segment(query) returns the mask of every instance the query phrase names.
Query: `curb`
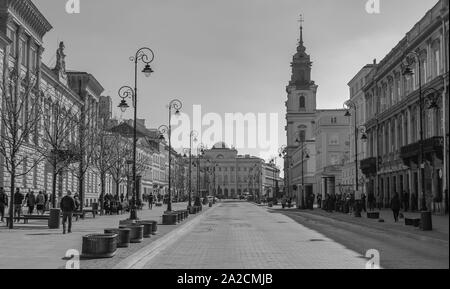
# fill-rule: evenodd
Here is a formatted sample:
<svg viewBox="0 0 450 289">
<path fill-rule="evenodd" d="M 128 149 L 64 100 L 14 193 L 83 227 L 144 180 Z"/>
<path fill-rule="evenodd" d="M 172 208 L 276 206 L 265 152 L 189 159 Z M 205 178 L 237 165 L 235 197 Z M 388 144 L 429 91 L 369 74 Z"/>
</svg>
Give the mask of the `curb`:
<svg viewBox="0 0 450 289">
<path fill-rule="evenodd" d="M 153 258 L 163 250 L 178 240 L 189 231 L 192 227 L 196 225 L 204 218 L 208 215 L 212 213 L 217 207 L 221 206 L 221 202 L 220 204 L 208 209 L 198 216 L 177 228 L 163 236 L 154 242 L 136 252 L 122 261 L 115 265 L 112 269 L 141 269 Z"/>
</svg>

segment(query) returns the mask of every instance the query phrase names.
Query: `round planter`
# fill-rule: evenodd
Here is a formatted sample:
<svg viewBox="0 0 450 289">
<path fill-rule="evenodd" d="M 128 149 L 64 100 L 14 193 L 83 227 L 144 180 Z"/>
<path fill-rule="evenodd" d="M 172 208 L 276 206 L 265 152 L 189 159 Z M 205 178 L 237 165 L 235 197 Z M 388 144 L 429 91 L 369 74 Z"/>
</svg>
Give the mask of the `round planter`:
<svg viewBox="0 0 450 289">
<path fill-rule="evenodd" d="M 122 228 L 126 228 L 130 229 L 130 243 L 140 243 L 143 241 L 144 237 L 144 227 L 143 225 L 133 224 L 129 224 L 131 225 L 125 225 L 120 227 Z"/>
<path fill-rule="evenodd" d="M 94 259 L 101 258 L 109 258 L 113 257 L 116 253 L 117 249 L 117 234 L 93 234 L 89 235 L 83 236 L 82 249 L 82 253 L 81 257 L 84 258 Z"/>
<path fill-rule="evenodd" d="M 120 248 L 125 248 L 129 247 L 130 241 L 130 235 L 131 229 L 127 228 L 121 228 L 117 229 L 110 229 L 118 232 L 118 238 L 117 247 Z M 106 233 L 106 230 L 105 231 Z"/>
<path fill-rule="evenodd" d="M 157 229 L 157 223 L 158 225 L 157 221 L 153 220 L 142 220 L 144 221 L 140 221 L 146 223 L 151 223 L 152 225 L 152 229 L 151 233 L 152 235 L 156 235 Z"/>
<path fill-rule="evenodd" d="M 153 223 L 149 221 L 139 221 L 138 224 L 143 226 L 143 237 L 146 238 L 150 238 L 152 234 L 153 230 Z"/>
</svg>

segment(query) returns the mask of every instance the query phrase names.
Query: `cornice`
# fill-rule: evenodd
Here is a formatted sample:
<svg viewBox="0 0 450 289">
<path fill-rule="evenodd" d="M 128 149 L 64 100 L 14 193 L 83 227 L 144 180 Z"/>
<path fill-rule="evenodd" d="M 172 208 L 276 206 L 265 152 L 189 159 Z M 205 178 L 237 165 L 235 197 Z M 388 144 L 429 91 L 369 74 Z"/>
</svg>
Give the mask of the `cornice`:
<svg viewBox="0 0 450 289">
<path fill-rule="evenodd" d="M 30 28 L 34 30 L 41 41 L 43 36 L 49 31 L 53 28 L 49 22 L 44 16 L 32 2 L 31 0 L 19 0 L 21 1 L 13 0 L 5 0 L 3 4 L 6 5 L 6 11 L 12 14 L 19 19 Z"/>
</svg>

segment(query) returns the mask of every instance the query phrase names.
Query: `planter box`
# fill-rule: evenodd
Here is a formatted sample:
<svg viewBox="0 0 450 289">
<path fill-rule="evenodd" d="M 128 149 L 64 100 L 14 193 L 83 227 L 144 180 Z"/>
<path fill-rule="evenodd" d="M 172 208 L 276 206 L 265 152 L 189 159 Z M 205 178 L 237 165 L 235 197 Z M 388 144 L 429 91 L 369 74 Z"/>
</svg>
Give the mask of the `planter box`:
<svg viewBox="0 0 450 289">
<path fill-rule="evenodd" d="M 90 259 L 105 258 L 109 258 L 113 257 L 116 253 L 117 249 L 117 234 L 99 234 L 97 235 L 89 235 L 83 236 L 82 249 L 82 253 L 81 257 Z"/>
<path fill-rule="evenodd" d="M 176 225 L 177 221 L 177 215 L 173 214 L 164 214 L 162 217 L 163 225 Z"/>
</svg>

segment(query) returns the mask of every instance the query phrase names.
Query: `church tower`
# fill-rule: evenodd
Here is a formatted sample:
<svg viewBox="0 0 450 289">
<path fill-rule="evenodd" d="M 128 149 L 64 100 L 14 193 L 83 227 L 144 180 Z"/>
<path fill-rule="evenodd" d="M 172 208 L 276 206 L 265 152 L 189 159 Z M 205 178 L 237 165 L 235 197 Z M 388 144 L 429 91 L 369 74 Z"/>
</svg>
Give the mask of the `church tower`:
<svg viewBox="0 0 450 289">
<path fill-rule="evenodd" d="M 316 115 L 316 95 L 318 86 L 311 79 L 311 73 L 312 63 L 310 57 L 306 52 L 303 39 L 303 17 L 301 14 L 300 19 L 300 37 L 296 53 L 291 64 L 292 70 L 291 79 L 287 88 L 288 95 L 286 105 L 287 111 L 286 116 L 287 124 L 286 129 L 287 137 L 288 153 L 298 147 L 296 140 L 306 141 L 313 139 L 313 125 Z"/>
</svg>

